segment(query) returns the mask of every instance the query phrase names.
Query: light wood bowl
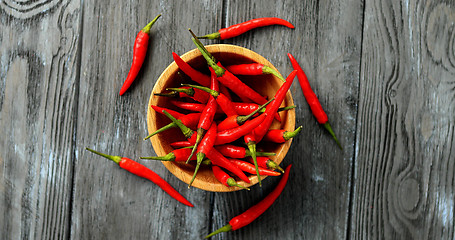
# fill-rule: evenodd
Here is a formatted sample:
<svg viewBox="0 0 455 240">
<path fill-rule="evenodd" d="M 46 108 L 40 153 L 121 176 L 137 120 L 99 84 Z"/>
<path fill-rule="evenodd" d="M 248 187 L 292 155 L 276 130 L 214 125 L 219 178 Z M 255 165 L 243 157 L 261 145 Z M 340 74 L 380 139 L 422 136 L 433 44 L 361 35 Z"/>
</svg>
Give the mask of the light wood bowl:
<svg viewBox="0 0 455 240">
<path fill-rule="evenodd" d="M 151 93 L 148 105 L 147 119 L 148 131 L 152 133 L 171 122 L 167 117 L 156 113 L 150 106 L 155 105 L 172 109 L 182 112 L 186 112 L 178 109 L 170 103 L 168 98 L 164 97 L 154 96 L 153 93 L 164 92 L 167 87 L 179 87 L 182 79 L 177 75 L 178 67 L 173 61 L 164 71 L 157 81 Z M 219 61 L 225 66 L 233 64 L 251 63 L 256 62 L 269 66 L 277 70 L 270 62 L 260 55 L 248 49 L 234 45 L 220 44 L 216 44 L 206 46 L 209 52 Z M 272 98 L 283 82 L 278 78 L 269 74 L 270 75 L 253 76 L 239 76 L 245 83 L 263 95 Z M 227 187 L 218 182 L 212 172 L 211 167 L 201 166 L 198 172 L 197 176 L 192 185 L 203 190 L 217 192 L 227 192 L 240 190 L 242 188 L 234 187 Z M 185 138 L 178 129 L 171 129 L 154 136 L 150 139 L 155 152 L 159 157 L 165 155 L 174 149 L 169 144 L 176 141 L 183 141 Z M 163 161 L 164 166 L 179 179 L 188 184 L 192 177 L 194 170 L 194 165 Z M 262 142 L 257 145 L 259 150 L 271 152 L 276 152 L 275 156 L 269 157 L 274 161 L 278 163 L 282 162 L 291 145 L 292 138 L 285 143 L 279 144 Z M 202 56 L 198 49 L 193 49 L 180 57 L 194 68 L 209 74 L 206 62 Z M 276 129 L 281 128 L 289 131 L 293 131 L 295 127 L 295 112 L 293 109 L 279 113 L 282 119 L 281 123 L 274 120 L 272 128 Z M 250 175 L 249 178 L 251 182 L 248 184 L 241 180 L 236 179 L 238 183 L 244 186 L 249 187 L 257 183 L 258 180 L 256 175 Z M 294 104 L 291 94 L 289 90 L 281 106 L 290 106 Z M 261 176 L 263 180 L 266 176 Z"/>
</svg>

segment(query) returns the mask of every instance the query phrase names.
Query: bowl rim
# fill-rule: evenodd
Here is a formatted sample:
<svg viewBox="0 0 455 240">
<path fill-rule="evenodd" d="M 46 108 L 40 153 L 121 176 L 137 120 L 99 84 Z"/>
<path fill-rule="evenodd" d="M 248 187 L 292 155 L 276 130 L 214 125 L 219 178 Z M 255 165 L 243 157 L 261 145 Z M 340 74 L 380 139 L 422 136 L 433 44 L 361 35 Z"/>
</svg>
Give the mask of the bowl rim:
<svg viewBox="0 0 455 240">
<path fill-rule="evenodd" d="M 247 48 L 230 44 L 212 44 L 205 46 L 208 51 L 215 54 L 218 53 L 229 53 L 238 54 L 248 58 L 252 57 L 252 61 L 264 64 L 279 72 L 274 65 L 261 55 Z M 147 107 L 147 124 L 148 132 L 151 133 L 156 130 L 151 120 L 155 118 L 156 112 L 150 107 L 154 102 L 154 98 L 157 98 L 152 94 L 161 88 L 162 90 L 166 82 L 165 80 L 177 72 L 179 68 L 173 60 L 160 75 L 156 81 L 150 95 Z M 242 188 L 236 187 L 227 187 L 219 183 L 208 182 L 197 176 L 191 186 L 207 191 L 214 192 L 228 192 L 242 190 Z M 176 177 L 183 182 L 188 183 L 191 178 L 175 164 L 169 161 L 162 161 L 162 164 Z M 153 148 L 158 157 L 167 154 L 164 150 L 162 143 L 155 137 L 150 138 Z M 276 156 L 283 154 L 282 158 L 275 161 L 279 164 L 282 162 L 290 148 L 292 142 L 292 138 L 282 144 L 284 146 L 279 148 L 280 152 L 276 152 Z M 186 52 L 180 56 L 185 62 L 202 56 L 199 50 L 196 48 Z M 250 183 L 247 183 L 243 181 L 237 181 L 241 186 L 250 187 L 259 182 L 256 175 L 249 175 Z M 295 127 L 295 110 L 293 109 L 287 111 L 290 126 L 293 130 Z M 294 105 L 294 103 L 290 90 L 286 94 L 285 100 L 287 100 L 289 105 Z M 262 181 L 268 176 L 261 176 Z M 274 76 L 272 77 L 278 79 L 278 78 Z"/>
</svg>

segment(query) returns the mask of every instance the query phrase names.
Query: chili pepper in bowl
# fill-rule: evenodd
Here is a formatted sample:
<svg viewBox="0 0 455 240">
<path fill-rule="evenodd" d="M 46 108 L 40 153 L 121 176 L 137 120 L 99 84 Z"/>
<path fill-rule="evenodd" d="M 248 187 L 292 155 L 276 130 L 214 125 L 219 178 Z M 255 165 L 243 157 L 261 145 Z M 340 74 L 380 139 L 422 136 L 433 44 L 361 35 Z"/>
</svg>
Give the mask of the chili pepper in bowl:
<svg viewBox="0 0 455 240">
<path fill-rule="evenodd" d="M 324 127 L 331 135 L 336 142 L 338 146 L 342 149 L 341 145 L 334 133 L 332 129 L 330 124 L 329 124 L 327 115 L 323 109 L 316 95 L 313 90 L 312 90 L 307 77 L 297 61 L 292 55 L 293 54 L 288 53 L 288 56 L 294 69 L 297 70 L 297 76 L 303 93 L 306 100 L 309 105 L 312 112 L 319 124 L 322 124 Z"/>
<path fill-rule="evenodd" d="M 256 170 L 254 164 L 237 159 L 231 158 L 227 159 L 239 167 L 242 171 L 252 174 L 256 174 Z M 271 176 L 279 176 L 280 174 L 281 173 L 277 172 L 264 168 L 260 167 L 258 167 L 258 171 L 260 175 Z"/>
<path fill-rule="evenodd" d="M 180 70 L 184 72 L 187 75 L 194 81 L 204 86 L 210 86 L 210 78 L 209 76 L 202 73 L 193 68 L 187 63 L 182 59 L 181 59 L 179 55 L 174 52 L 172 52 L 173 58 L 175 62 L 178 66 Z"/>
<path fill-rule="evenodd" d="M 261 156 L 257 155 L 257 159 L 256 160 L 258 164 L 258 167 L 266 168 L 272 170 L 278 170 L 284 173 L 284 170 L 275 162 L 266 156 Z M 248 156 L 247 160 L 252 163 L 254 163 L 252 158 Z"/>
<path fill-rule="evenodd" d="M 234 178 L 231 177 L 219 167 L 215 165 L 212 165 L 212 170 L 216 179 L 222 183 L 224 185 L 228 187 L 232 187 L 234 186 L 248 190 L 250 190 L 250 189 L 241 185 L 236 182 Z"/>
<path fill-rule="evenodd" d="M 231 100 L 227 98 L 224 94 L 206 87 L 189 84 L 182 84 L 182 85 L 194 88 L 205 92 L 214 97 L 218 105 L 227 116 L 237 115 L 237 112 L 236 112 Z"/>
<path fill-rule="evenodd" d="M 252 222 L 269 208 L 275 201 L 279 197 L 287 183 L 289 177 L 289 173 L 292 165 L 289 165 L 286 169 L 283 175 L 278 184 L 273 191 L 257 204 L 253 206 L 243 213 L 231 219 L 228 224 L 204 237 L 208 238 L 219 233 L 224 232 L 233 231 L 241 228 L 251 223 Z"/>
<path fill-rule="evenodd" d="M 196 142 L 197 134 L 191 129 L 183 124 L 182 121 L 179 120 L 175 118 L 165 110 L 161 111 L 174 123 L 175 123 L 187 140 L 193 144 Z M 191 157 L 192 156 L 188 157 L 191 158 Z"/>
<path fill-rule="evenodd" d="M 189 113 L 191 114 L 183 115 L 179 118 L 177 119 L 179 120 L 186 126 L 191 127 L 189 128 L 197 126 L 199 120 L 201 115 L 201 113 Z M 144 138 L 144 140 L 146 140 L 155 135 L 169 129 L 176 127 L 178 127 L 176 123 L 172 122 L 167 125 L 162 127 L 151 134 Z"/>
<path fill-rule="evenodd" d="M 241 115 L 233 115 L 229 116 L 221 122 L 219 123 L 218 127 L 218 131 L 220 131 L 233 128 L 238 127 L 242 125 L 253 116 L 263 109 L 264 109 L 264 107 L 268 105 L 275 98 L 273 98 L 266 103 L 262 105 L 254 111 L 249 114 L 245 116 Z"/>
<path fill-rule="evenodd" d="M 283 143 L 299 134 L 302 128 L 302 126 L 299 127 L 293 131 L 290 132 L 282 129 L 276 129 L 268 130 L 268 132 L 264 135 L 263 140 L 266 141 L 277 143 Z"/>
<path fill-rule="evenodd" d="M 230 26 L 226 28 L 223 28 L 214 33 L 208 34 L 197 38 L 204 39 L 218 39 L 223 40 L 238 36 L 246 32 L 256 28 L 273 25 L 282 25 L 292 29 L 295 28 L 292 24 L 285 20 L 280 18 L 272 17 L 266 17 L 260 18 L 252 19 L 248 21 L 240 23 Z"/>
<path fill-rule="evenodd" d="M 171 143 L 170 142 L 171 147 L 176 148 L 180 148 L 193 146 L 193 144 L 188 141 L 179 141 Z"/>
<path fill-rule="evenodd" d="M 162 156 L 140 157 L 142 159 L 156 160 L 163 161 L 173 161 L 177 162 L 186 161 L 188 158 L 192 150 L 193 149 L 187 148 L 179 148 L 181 149 L 176 149 L 172 151 L 166 155 Z M 190 159 L 192 160 L 196 160 L 196 156 Z"/>
<path fill-rule="evenodd" d="M 171 91 L 167 93 L 154 93 L 154 95 L 167 97 L 182 98 L 188 97 L 191 98 L 196 101 L 202 103 L 207 103 L 208 100 L 210 95 L 206 92 L 201 90 L 186 86 L 185 87 L 177 88 L 167 88 L 166 90 Z"/>
<path fill-rule="evenodd" d="M 148 47 L 149 38 L 149 34 L 150 30 L 153 25 L 162 14 L 159 14 L 137 34 L 133 50 L 133 59 L 132 64 L 127 77 L 122 86 L 119 94 L 122 95 L 126 92 L 137 76 L 142 65 L 145 59 L 146 54 Z"/>
<path fill-rule="evenodd" d="M 131 159 L 124 157 L 108 155 L 88 148 L 85 149 L 89 151 L 113 161 L 119 165 L 122 168 L 140 177 L 145 178 L 151 181 L 157 185 L 167 193 L 180 202 L 191 207 L 195 206 L 186 199 L 178 192 L 168 183 L 152 170 L 137 162 Z"/>
<path fill-rule="evenodd" d="M 262 64 L 256 63 L 251 63 L 247 64 L 231 65 L 226 67 L 227 70 L 236 75 L 252 75 L 271 74 L 277 77 L 283 81 L 284 83 L 285 79 L 279 73 L 272 68 Z"/>
<path fill-rule="evenodd" d="M 251 152 L 247 149 L 243 147 L 233 145 L 229 144 L 225 144 L 221 145 L 215 146 L 216 151 L 217 150 L 226 157 L 233 158 L 243 158 L 251 156 Z M 257 156 L 273 156 L 277 154 L 273 152 L 256 152 Z"/>
</svg>

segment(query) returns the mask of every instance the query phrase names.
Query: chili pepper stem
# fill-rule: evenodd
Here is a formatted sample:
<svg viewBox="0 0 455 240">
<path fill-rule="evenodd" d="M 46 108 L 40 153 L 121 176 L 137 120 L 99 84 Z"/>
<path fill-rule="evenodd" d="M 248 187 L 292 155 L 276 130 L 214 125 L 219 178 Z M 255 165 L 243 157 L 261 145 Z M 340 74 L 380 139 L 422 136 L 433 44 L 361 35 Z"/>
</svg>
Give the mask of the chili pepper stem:
<svg viewBox="0 0 455 240">
<path fill-rule="evenodd" d="M 196 153 L 197 161 L 193 175 L 191 180 L 188 185 L 188 188 L 190 188 L 193 182 L 194 181 L 200 166 L 205 157 L 205 154 L 201 152 Z"/>
<path fill-rule="evenodd" d="M 219 233 L 224 232 L 228 232 L 232 230 L 232 226 L 229 224 L 226 225 L 211 233 L 205 237 L 205 239 L 209 238 Z"/>
<path fill-rule="evenodd" d="M 115 163 L 119 164 L 122 159 L 122 157 L 118 156 L 116 156 L 105 154 L 89 148 L 86 148 L 86 150 L 90 151 L 96 154 L 104 157 L 115 162 Z"/>
<path fill-rule="evenodd" d="M 172 91 L 168 93 L 152 93 L 156 96 L 171 97 L 178 97 L 179 95 L 177 91 Z"/>
<path fill-rule="evenodd" d="M 291 132 L 285 132 L 283 135 L 283 137 L 285 141 L 289 140 L 289 139 L 294 137 L 299 134 L 302 128 L 302 126 L 299 126 L 297 129 Z"/>
<path fill-rule="evenodd" d="M 215 39 L 219 39 L 220 38 L 220 34 L 219 32 L 216 32 L 202 36 L 198 36 L 197 38 L 202 39 L 209 39 L 211 40 Z"/>
<path fill-rule="evenodd" d="M 207 87 L 200 86 L 196 85 L 188 84 L 180 84 L 183 86 L 187 86 L 198 89 L 204 91 L 208 93 L 214 97 L 218 97 L 219 93 L 219 92 L 213 90 Z"/>
<path fill-rule="evenodd" d="M 186 138 L 190 137 L 192 133 L 192 130 L 184 125 L 183 123 L 175 118 L 165 110 L 161 111 L 169 118 L 171 119 L 173 123 L 174 123 L 179 127 Z"/>
<path fill-rule="evenodd" d="M 343 149 L 340 143 L 334 133 L 329 122 L 327 122 L 323 124 L 324 128 L 328 131 L 336 142 L 338 146 L 339 146 L 342 151 Z"/>
<path fill-rule="evenodd" d="M 247 145 L 254 163 L 258 179 L 259 185 L 261 187 L 262 187 L 261 178 L 259 172 L 259 170 L 256 155 L 256 143 L 253 141 L 249 141 Z"/>
<path fill-rule="evenodd" d="M 175 157 L 175 156 L 172 152 L 164 156 L 158 156 L 144 157 L 140 157 L 140 159 L 158 160 L 163 161 L 174 161 Z"/>
<path fill-rule="evenodd" d="M 200 51 L 203 56 L 206 60 L 207 62 L 212 68 L 215 72 L 217 76 L 218 77 L 223 76 L 225 72 L 225 70 L 216 64 L 216 60 L 213 57 L 207 50 L 204 46 L 199 40 L 195 34 L 189 28 L 189 30 L 193 37 L 192 40 Z"/>
<path fill-rule="evenodd" d="M 233 186 L 237 187 L 250 191 L 250 189 L 239 184 L 232 178 L 228 178 L 227 183 L 229 186 Z"/>
<path fill-rule="evenodd" d="M 286 81 L 281 74 L 280 74 L 272 68 L 268 66 L 264 65 L 262 69 L 262 72 L 265 74 L 271 74 L 277 77 L 284 82 L 286 82 Z"/>
<path fill-rule="evenodd" d="M 268 167 L 272 169 L 277 169 L 283 173 L 285 173 L 284 169 L 283 169 L 275 162 L 270 160 L 266 162 L 267 166 Z"/>
<path fill-rule="evenodd" d="M 151 28 L 153 25 L 158 19 L 161 15 L 160 13 L 159 15 L 158 15 L 149 23 L 144 27 L 141 31 L 148 34 L 149 33 Z"/>
<path fill-rule="evenodd" d="M 197 134 L 196 141 L 193 148 L 191 153 L 186 162 L 187 163 L 189 162 L 191 158 L 194 154 L 196 151 L 198 146 L 201 141 L 203 136 L 204 136 L 207 131 L 205 129 L 201 128 L 200 128 L 198 129 L 197 130 Z"/>
<path fill-rule="evenodd" d="M 177 127 L 177 124 L 176 124 L 173 122 L 157 130 L 151 134 L 144 138 L 144 140 L 146 140 L 153 136 L 166 130 L 170 129 L 174 127 Z"/>
<path fill-rule="evenodd" d="M 271 102 L 275 99 L 274 97 L 268 101 L 264 104 L 259 106 L 256 110 L 245 116 L 241 116 L 237 117 L 237 121 L 238 125 L 242 125 L 244 123 L 250 118 L 254 115 L 259 112 L 263 109 Z"/>
</svg>

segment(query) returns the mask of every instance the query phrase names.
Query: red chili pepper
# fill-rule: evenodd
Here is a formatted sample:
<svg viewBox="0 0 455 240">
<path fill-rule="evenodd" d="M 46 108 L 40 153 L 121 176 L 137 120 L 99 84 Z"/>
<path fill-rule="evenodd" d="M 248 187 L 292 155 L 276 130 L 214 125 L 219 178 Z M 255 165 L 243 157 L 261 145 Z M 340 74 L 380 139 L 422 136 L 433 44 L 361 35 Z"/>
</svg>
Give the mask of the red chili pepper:
<svg viewBox="0 0 455 240">
<path fill-rule="evenodd" d="M 183 98 L 188 97 L 198 102 L 203 103 L 207 103 L 208 100 L 210 95 L 206 92 L 201 90 L 190 87 L 183 87 L 179 88 L 167 88 L 165 89 L 171 92 L 165 93 L 154 93 L 154 95 L 168 97 Z"/>
<path fill-rule="evenodd" d="M 265 156 L 261 156 L 257 155 L 257 159 L 258 167 L 266 168 L 269 169 L 273 170 L 277 169 L 282 172 L 284 173 L 284 170 L 275 162 L 269 158 Z M 246 159 L 252 163 L 254 163 L 252 158 L 250 157 Z"/>
<path fill-rule="evenodd" d="M 249 224 L 253 221 L 268 209 L 280 195 L 286 185 L 289 175 L 290 169 L 292 165 L 289 165 L 286 170 L 282 177 L 277 186 L 273 191 L 257 204 L 250 208 L 246 211 L 230 220 L 228 224 L 204 237 L 208 238 L 216 234 L 223 232 L 233 231 L 241 228 Z"/>
<path fill-rule="evenodd" d="M 212 170 L 214 174 L 214 175 L 217 179 L 219 181 L 224 185 L 228 187 L 232 187 L 234 186 L 248 190 L 250 190 L 250 189 L 241 185 L 236 182 L 234 178 L 231 177 L 226 173 L 219 167 L 215 165 L 212 165 Z"/>
<path fill-rule="evenodd" d="M 239 178 L 247 183 L 250 183 L 250 181 L 246 175 L 235 165 L 232 163 L 214 148 L 212 147 L 206 154 L 207 158 L 211 160 L 212 164 L 223 168 L 229 171 L 235 175 L 239 177 Z"/>
<path fill-rule="evenodd" d="M 215 143 L 215 145 L 219 145 L 228 143 L 232 142 L 249 133 L 255 128 L 266 118 L 266 114 L 265 113 L 260 115 L 254 119 L 247 121 L 246 123 L 241 126 L 234 128 L 225 130 L 217 133 L 217 137 Z"/>
<path fill-rule="evenodd" d="M 115 156 L 104 154 L 88 148 L 85 149 L 87 150 L 104 157 L 113 161 L 119 165 L 122 168 L 140 177 L 145 178 L 153 182 L 170 195 L 175 199 L 184 204 L 191 207 L 195 206 L 192 204 L 179 193 L 168 183 L 157 174 L 148 168 L 141 164 L 137 162 L 125 157 Z"/>
<path fill-rule="evenodd" d="M 180 118 L 184 116 L 186 114 L 183 114 L 173 110 L 161 107 L 153 105 L 150 106 L 157 112 L 163 114 L 163 110 L 165 110 L 175 118 L 179 119 Z"/>
<path fill-rule="evenodd" d="M 192 149 L 188 148 L 179 148 L 181 149 L 176 149 L 164 156 L 160 156 L 144 157 L 139 157 L 142 159 L 156 160 L 165 161 L 174 161 L 178 162 L 185 161 L 187 160 L 190 154 Z M 195 156 L 190 160 L 196 160 L 196 156 Z"/>
<path fill-rule="evenodd" d="M 249 64 L 230 65 L 225 68 L 230 72 L 235 75 L 257 75 L 268 74 L 272 74 L 277 77 L 283 81 L 285 81 L 285 79 L 276 71 L 272 68 L 262 64 L 258 63 L 251 63 Z"/>
<path fill-rule="evenodd" d="M 260 105 L 253 103 L 249 103 L 233 102 L 233 105 L 239 115 L 247 115 L 254 111 L 258 109 L 261 105 Z M 202 112 L 205 107 L 205 104 L 186 102 L 177 101 L 171 100 L 170 102 L 175 106 L 180 108 L 183 109 L 196 112 Z M 293 105 L 295 106 L 289 106 L 281 108 L 278 109 L 278 113 L 279 112 L 295 108 L 297 106 Z M 259 111 L 259 113 L 261 113 L 266 112 L 264 108 Z M 221 109 L 217 109 L 217 113 L 223 113 Z"/>
<path fill-rule="evenodd" d="M 205 157 L 207 152 L 211 151 L 210 150 L 213 146 L 216 138 L 217 130 L 217 126 L 215 122 L 212 122 L 212 123 L 206 134 L 204 136 L 201 142 L 198 147 L 196 155 L 197 162 L 195 168 L 193 176 L 188 185 L 188 187 L 190 187 L 196 176 L 199 169 L 201 163 Z"/>
<path fill-rule="evenodd" d="M 260 111 L 271 102 L 274 98 L 273 98 L 266 103 L 262 105 L 254 111 L 251 113 L 245 116 L 237 115 L 232 115 L 227 117 L 226 119 L 219 123 L 218 127 L 218 131 L 221 131 L 233 128 L 238 127 L 242 125 L 254 115 L 258 113 Z"/>
<path fill-rule="evenodd" d="M 221 145 L 215 146 L 215 149 L 220 152 L 220 153 L 226 157 L 233 158 L 243 158 L 251 156 L 251 152 L 247 149 L 243 147 L 233 145 L 229 144 L 225 144 Z M 275 153 L 271 152 L 257 152 L 257 156 L 272 156 L 276 155 Z"/>
<path fill-rule="evenodd" d="M 174 52 L 172 52 L 173 58 L 176 63 L 180 69 L 194 81 L 204 86 L 210 86 L 210 77 L 198 71 L 193 68 L 187 63 L 182 59 L 181 59 L 179 55 Z"/>
<path fill-rule="evenodd" d="M 229 158 L 228 160 L 229 160 L 236 165 L 243 171 L 252 174 L 256 174 L 256 170 L 254 165 L 248 162 L 243 161 L 238 159 Z M 280 174 L 281 173 L 277 172 L 267 169 L 259 167 L 258 170 L 259 170 L 259 174 L 263 176 L 279 176 Z"/>
<path fill-rule="evenodd" d="M 341 145 L 334 133 L 328 121 L 327 115 L 323 109 L 316 95 L 311 88 L 308 79 L 306 75 L 294 57 L 288 52 L 288 56 L 291 62 L 293 67 L 297 72 L 298 79 L 303 93 L 306 100 L 309 105 L 312 112 L 319 124 L 322 124 L 331 135 L 336 142 L 338 146 L 342 149 Z"/>
<path fill-rule="evenodd" d="M 188 128 L 196 127 L 200 118 L 201 114 L 202 113 L 189 113 L 191 114 L 183 115 L 179 118 L 177 119 L 179 120 L 186 126 L 190 127 Z M 179 127 L 173 122 L 172 122 L 167 125 L 157 130 L 151 134 L 144 138 L 144 140 L 146 140 L 155 135 L 169 129 L 176 127 Z"/>
<path fill-rule="evenodd" d="M 175 118 L 165 110 L 161 111 L 174 123 L 177 125 L 185 137 L 188 141 L 194 144 L 196 141 L 197 136 L 196 132 L 195 132 L 186 126 L 179 120 Z"/>
<path fill-rule="evenodd" d="M 277 143 L 283 143 L 299 134 L 302 128 L 302 125 L 295 130 L 291 132 L 289 132 L 283 129 L 273 129 L 268 131 L 263 138 L 264 141 L 267 141 Z"/>
<path fill-rule="evenodd" d="M 254 19 L 241 23 L 230 26 L 226 28 L 223 28 L 214 33 L 206 35 L 198 38 L 203 39 L 218 39 L 223 40 L 238 36 L 246 32 L 256 28 L 272 25 L 282 25 L 288 27 L 292 29 L 295 27 L 286 20 L 274 17 L 265 17 L 263 18 L 258 18 Z"/>
<path fill-rule="evenodd" d="M 198 146 L 203 137 L 212 124 L 217 108 L 218 105 L 215 98 L 211 95 L 207 103 L 207 104 L 201 114 L 201 117 L 198 124 L 196 141 L 192 152 L 190 156 L 187 161 L 187 163 L 197 149 Z M 216 78 L 216 75 L 212 73 L 211 76 L 211 81 L 210 88 L 215 91 L 219 91 L 218 82 Z"/>
<path fill-rule="evenodd" d="M 198 89 L 207 93 L 215 98 L 218 104 L 218 105 L 227 116 L 237 115 L 237 113 L 234 108 L 231 100 L 230 100 L 223 94 L 217 91 L 212 90 L 206 87 L 188 84 L 183 84 L 183 85 Z"/>
<path fill-rule="evenodd" d="M 194 145 L 188 141 L 176 141 L 178 142 L 174 142 L 170 144 L 172 146 L 170 147 L 176 148 L 189 147 Z"/>
<path fill-rule="evenodd" d="M 153 25 L 162 14 L 159 14 L 137 34 L 133 49 L 133 59 L 132 64 L 127 77 L 123 84 L 120 91 L 120 95 L 123 95 L 127 90 L 135 79 L 144 61 L 148 47 L 149 38 L 149 34 L 150 30 Z"/>
</svg>

